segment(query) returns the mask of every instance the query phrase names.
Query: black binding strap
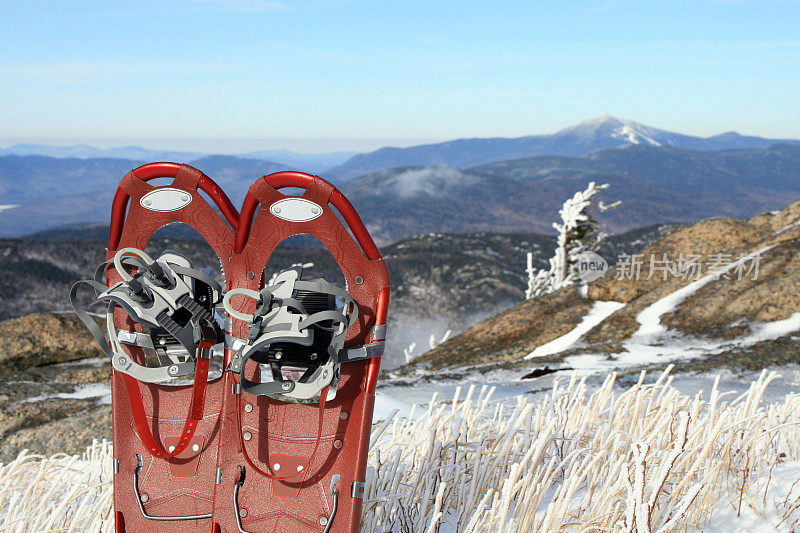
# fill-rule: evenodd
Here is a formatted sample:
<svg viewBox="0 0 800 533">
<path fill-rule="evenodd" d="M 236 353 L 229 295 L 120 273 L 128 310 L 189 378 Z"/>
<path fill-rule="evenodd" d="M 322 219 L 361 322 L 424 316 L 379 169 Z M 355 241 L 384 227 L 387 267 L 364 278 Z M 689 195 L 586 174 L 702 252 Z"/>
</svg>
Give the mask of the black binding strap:
<svg viewBox="0 0 800 533">
<path fill-rule="evenodd" d="M 87 285 L 91 287 L 96 291 L 96 296 L 108 289 L 106 285 L 93 280 L 78 280 L 71 288 L 69 297 L 70 303 L 75 313 L 81 321 L 87 328 L 102 350 L 109 358 L 113 358 L 113 353 L 110 348 L 109 343 L 105 335 L 97 324 L 85 310 L 84 308 L 77 303 L 77 293 L 81 285 Z"/>
</svg>

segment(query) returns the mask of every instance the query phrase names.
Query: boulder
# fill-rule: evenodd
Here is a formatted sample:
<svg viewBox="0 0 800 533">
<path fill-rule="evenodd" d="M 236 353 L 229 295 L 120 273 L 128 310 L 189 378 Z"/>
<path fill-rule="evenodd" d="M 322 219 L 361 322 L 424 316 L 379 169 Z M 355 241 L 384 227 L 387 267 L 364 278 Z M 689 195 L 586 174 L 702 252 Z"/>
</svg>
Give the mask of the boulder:
<svg viewBox="0 0 800 533">
<path fill-rule="evenodd" d="M 0 368 L 25 368 L 65 362 L 94 357 L 102 357 L 103 353 L 85 327 L 75 315 L 70 313 L 36 313 L 5 321 L 0 322 L 0 342 L 4 348 L 0 352 Z M 98 318 L 98 324 L 103 323 Z"/>
</svg>

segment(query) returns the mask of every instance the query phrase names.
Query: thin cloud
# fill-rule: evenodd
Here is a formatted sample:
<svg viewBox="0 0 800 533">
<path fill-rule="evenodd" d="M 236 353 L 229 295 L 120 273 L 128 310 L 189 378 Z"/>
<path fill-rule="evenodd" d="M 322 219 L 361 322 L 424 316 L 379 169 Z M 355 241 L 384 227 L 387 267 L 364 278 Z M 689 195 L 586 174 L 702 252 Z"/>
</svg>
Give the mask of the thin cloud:
<svg viewBox="0 0 800 533">
<path fill-rule="evenodd" d="M 233 65 L 222 63 L 189 63 L 185 62 L 163 63 L 92 61 L 71 61 L 67 62 L 56 62 L 6 65 L 0 66 L 0 77 L 22 80 L 30 80 L 64 82 L 84 81 L 88 78 L 115 76 L 133 76 L 158 74 L 162 75 L 183 74 L 225 70 L 229 71 L 237 69 Z"/>
<path fill-rule="evenodd" d="M 705 3 L 712 5 L 731 5 L 764 4 L 800 4 L 800 0 L 710 0 Z"/>
<path fill-rule="evenodd" d="M 219 8 L 227 11 L 241 13 L 270 12 L 290 11 L 293 7 L 283 2 L 268 0 L 181 0 L 184 2 L 198 4 L 202 4 Z"/>
</svg>

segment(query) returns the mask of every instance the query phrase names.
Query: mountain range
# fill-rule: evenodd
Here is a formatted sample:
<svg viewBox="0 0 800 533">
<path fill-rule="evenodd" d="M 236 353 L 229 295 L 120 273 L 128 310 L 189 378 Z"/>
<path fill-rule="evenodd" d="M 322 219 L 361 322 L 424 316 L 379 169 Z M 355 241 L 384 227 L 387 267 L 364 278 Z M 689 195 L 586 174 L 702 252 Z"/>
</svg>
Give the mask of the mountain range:
<svg viewBox="0 0 800 533">
<path fill-rule="evenodd" d="M 119 181 L 128 171 L 141 165 L 142 161 L 119 159 L 61 159 L 42 156 L 12 156 L 0 157 L 0 236 L 18 236 L 57 227 L 89 225 L 108 221 L 112 199 Z M 256 177 L 288 168 L 281 164 L 267 161 L 226 156 L 206 156 L 193 163 L 221 184 L 235 205 L 240 205 L 249 187 Z"/>
<path fill-rule="evenodd" d="M 607 201 L 622 199 L 624 206 L 603 218 L 613 231 L 622 231 L 655 223 L 691 221 L 710 216 L 746 217 L 784 205 L 800 194 L 800 140 L 782 142 L 732 133 L 703 138 L 674 133 L 603 115 L 553 134 L 510 139 L 467 139 L 400 149 L 388 148 L 355 156 L 324 175 L 338 185 L 357 207 L 378 241 L 384 244 L 423 232 L 470 232 L 474 231 L 549 232 L 562 202 L 590 181 L 609 182 L 613 187 L 604 193 Z M 78 227 L 107 222 L 111 200 L 119 178 L 143 162 L 179 154 L 138 152 L 130 147 L 130 155 L 150 155 L 147 159 L 55 157 L 36 155 L 0 155 L 0 236 L 11 237 L 62 227 Z M 199 157 L 188 161 L 218 181 L 238 206 L 255 177 L 279 170 L 309 168 L 266 159 L 266 151 L 253 158 L 216 155 Z M 349 177 L 374 166 L 379 170 L 355 177 Z M 73 147 L 75 153 L 92 154 L 89 148 Z M 201 154 L 184 153 L 188 159 Z M 395 166 L 403 160 L 408 166 Z"/>
<path fill-rule="evenodd" d="M 498 162 L 462 170 L 450 167 L 409 167 L 384 170 L 347 181 L 340 187 L 358 210 L 376 239 L 384 243 L 417 233 L 489 231 L 550 233 L 563 201 L 592 181 L 611 184 L 599 197 L 607 203 L 622 200 L 622 207 L 602 214 L 602 221 L 613 231 L 624 231 L 654 223 L 693 221 L 712 216 L 748 217 L 786 205 L 800 196 L 800 145 L 775 145 L 770 148 L 709 152 L 645 145 L 630 145 L 619 149 L 602 150 L 580 158 L 548 156 Z"/>
<path fill-rule="evenodd" d="M 752 148 L 764 148 L 776 143 L 791 143 L 800 145 L 800 141 L 769 139 L 741 135 L 735 132 L 729 132 L 707 138 L 685 135 L 655 128 L 603 114 L 552 134 L 527 136 L 516 138 L 482 138 L 462 139 L 403 148 L 385 147 L 375 151 L 354 156 L 344 163 L 332 169 L 327 173 L 340 179 L 346 179 L 388 168 L 410 166 L 451 166 L 463 168 L 497 161 L 547 155 L 580 157 L 602 149 L 617 148 L 628 145 L 642 145 L 676 147 L 702 151 Z"/>
<path fill-rule="evenodd" d="M 125 159 L 139 161 L 170 161 L 193 162 L 213 154 L 202 153 L 194 151 L 156 150 L 133 146 L 129 146 L 101 149 L 86 144 L 66 146 L 56 146 L 37 144 L 16 144 L 8 148 L 0 148 L 0 155 L 18 155 L 22 156 L 35 155 L 57 158 L 98 159 Z M 316 173 L 342 163 L 357 153 L 350 151 L 323 153 L 299 153 L 287 150 L 275 149 L 254 151 L 236 155 L 232 157 L 280 162 L 282 166 L 297 168 L 310 168 Z"/>
</svg>

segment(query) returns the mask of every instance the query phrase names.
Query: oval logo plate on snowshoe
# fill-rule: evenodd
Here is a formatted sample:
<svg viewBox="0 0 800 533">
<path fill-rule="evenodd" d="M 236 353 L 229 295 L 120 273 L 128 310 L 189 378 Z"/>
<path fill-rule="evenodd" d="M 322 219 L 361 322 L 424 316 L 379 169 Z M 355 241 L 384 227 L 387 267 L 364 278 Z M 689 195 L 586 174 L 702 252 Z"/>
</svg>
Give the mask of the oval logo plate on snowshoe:
<svg viewBox="0 0 800 533">
<path fill-rule="evenodd" d="M 140 201 L 141 206 L 148 210 L 160 212 L 169 212 L 178 210 L 188 205 L 192 200 L 192 196 L 187 192 L 182 190 L 170 188 L 162 188 L 150 192 L 143 196 Z"/>
<path fill-rule="evenodd" d="M 270 212 L 275 216 L 284 220 L 295 222 L 306 222 L 315 219 L 321 215 L 323 211 L 321 207 L 317 204 L 308 200 L 300 198 L 286 198 L 273 203 L 270 207 Z"/>
</svg>

